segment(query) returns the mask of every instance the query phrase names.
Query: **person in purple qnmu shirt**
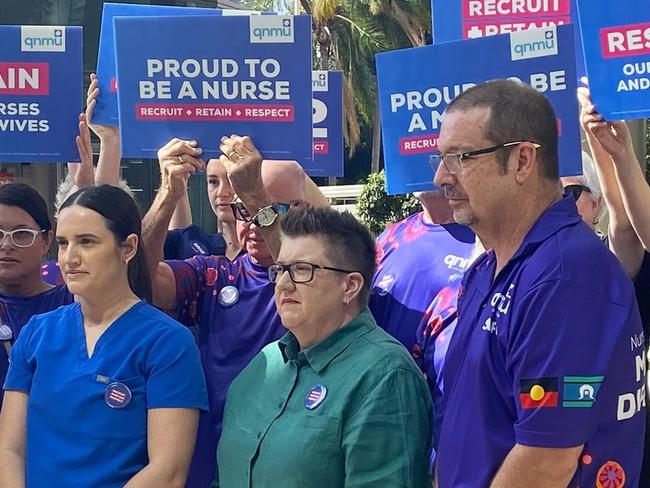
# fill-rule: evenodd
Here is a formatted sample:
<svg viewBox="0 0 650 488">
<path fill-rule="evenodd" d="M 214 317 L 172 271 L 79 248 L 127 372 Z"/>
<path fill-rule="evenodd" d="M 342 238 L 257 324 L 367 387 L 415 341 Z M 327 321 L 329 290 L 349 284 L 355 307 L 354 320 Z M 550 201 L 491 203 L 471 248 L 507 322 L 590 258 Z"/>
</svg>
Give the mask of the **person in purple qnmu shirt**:
<svg viewBox="0 0 650 488">
<path fill-rule="evenodd" d="M 462 275 L 470 263 L 470 256 L 474 247 L 475 234 L 470 229 L 454 222 L 450 207 L 441 190 L 415 193 L 424 210 L 390 226 L 377 238 L 377 270 L 372 282 L 373 292 L 369 305 L 370 309 L 378 324 L 398 340 L 412 353 L 416 355 L 416 330 L 427 308 L 439 291 L 446 287 L 454 276 Z"/>
<path fill-rule="evenodd" d="M 487 251 L 474 262 L 464 276 L 458 300 L 458 321 L 445 358 L 444 374 L 444 409 L 440 431 L 436 471 L 439 487 L 584 487 L 613 488 L 638 486 L 645 424 L 645 344 L 633 286 L 617 260 L 579 216 L 573 196 L 563 196 L 559 179 L 557 119 L 546 97 L 524 84 L 506 80 L 484 83 L 466 91 L 447 106 L 441 127 L 437 170 L 434 182 L 444 189 L 457 221 L 474 229 Z"/>
</svg>

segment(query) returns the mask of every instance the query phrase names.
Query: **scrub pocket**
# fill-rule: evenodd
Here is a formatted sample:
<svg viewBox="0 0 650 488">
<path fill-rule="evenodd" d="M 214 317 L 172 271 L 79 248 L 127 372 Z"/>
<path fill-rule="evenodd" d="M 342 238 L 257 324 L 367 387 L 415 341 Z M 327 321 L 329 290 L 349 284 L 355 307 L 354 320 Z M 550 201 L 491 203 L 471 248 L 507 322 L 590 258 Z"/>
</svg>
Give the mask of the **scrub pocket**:
<svg viewBox="0 0 650 488">
<path fill-rule="evenodd" d="M 118 382 L 127 386 L 131 394 L 131 400 L 123 408 L 112 408 L 107 402 L 105 396 L 109 384 L 99 383 L 93 379 L 89 389 L 87 419 L 84 431 L 90 437 L 96 439 L 110 439 L 139 438 L 146 437 L 147 429 L 146 384 L 144 376 L 137 376 L 127 379 L 111 378 L 110 383 Z"/>
</svg>

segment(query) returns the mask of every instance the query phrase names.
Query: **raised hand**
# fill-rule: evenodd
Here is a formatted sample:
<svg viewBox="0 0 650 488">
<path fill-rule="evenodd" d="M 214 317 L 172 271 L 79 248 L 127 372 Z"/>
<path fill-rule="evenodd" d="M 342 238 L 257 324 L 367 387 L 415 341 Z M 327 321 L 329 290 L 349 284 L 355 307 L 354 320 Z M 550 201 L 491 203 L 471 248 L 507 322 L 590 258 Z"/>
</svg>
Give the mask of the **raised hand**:
<svg viewBox="0 0 650 488">
<path fill-rule="evenodd" d="M 205 171 L 205 162 L 200 158 L 203 151 L 198 145 L 197 141 L 187 141 L 174 138 L 158 151 L 158 156 L 161 173 L 161 188 L 165 189 L 175 198 L 180 198 L 187 193 L 187 184 L 189 177 L 197 171 Z"/>
<path fill-rule="evenodd" d="M 250 137 L 233 134 L 228 137 L 224 136 L 221 140 L 220 149 L 223 154 L 219 159 L 226 169 L 229 178 L 235 192 L 243 199 L 248 195 L 260 194 L 264 192 L 261 173 L 262 159 L 262 155 L 256 147 Z"/>
<path fill-rule="evenodd" d="M 119 142 L 119 127 L 111 125 L 107 125 L 93 124 L 92 121 L 93 112 L 96 105 L 96 99 L 99 94 L 98 81 L 97 76 L 91 72 L 90 77 L 91 82 L 87 91 L 86 106 L 86 118 L 90 128 L 97 136 L 103 144 L 113 140 Z"/>
</svg>

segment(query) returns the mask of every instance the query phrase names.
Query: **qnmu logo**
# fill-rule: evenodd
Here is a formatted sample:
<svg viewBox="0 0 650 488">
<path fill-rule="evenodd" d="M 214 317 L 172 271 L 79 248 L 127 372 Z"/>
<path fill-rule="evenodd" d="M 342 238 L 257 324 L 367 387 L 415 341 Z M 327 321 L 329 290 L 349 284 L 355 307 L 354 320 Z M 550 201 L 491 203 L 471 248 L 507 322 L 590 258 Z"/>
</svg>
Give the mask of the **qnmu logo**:
<svg viewBox="0 0 650 488">
<path fill-rule="evenodd" d="M 66 44 L 65 27 L 51 26 L 21 26 L 21 52 L 66 52 Z"/>
<path fill-rule="evenodd" d="M 250 43 L 294 43 L 294 20 L 292 16 L 283 16 L 265 15 L 263 16 L 254 16 L 250 17 Z"/>
</svg>

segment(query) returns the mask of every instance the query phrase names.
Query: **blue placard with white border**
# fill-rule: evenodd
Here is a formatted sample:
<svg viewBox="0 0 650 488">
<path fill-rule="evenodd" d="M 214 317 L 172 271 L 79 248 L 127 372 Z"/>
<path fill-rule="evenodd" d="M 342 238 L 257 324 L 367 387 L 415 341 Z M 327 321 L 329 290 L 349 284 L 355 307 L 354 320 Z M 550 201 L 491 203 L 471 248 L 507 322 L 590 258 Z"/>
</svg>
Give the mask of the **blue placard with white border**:
<svg viewBox="0 0 650 488">
<path fill-rule="evenodd" d="M 80 160 L 75 141 L 78 132 L 78 118 L 82 108 L 82 27 L 32 26 L 0 26 L 0 162 L 67 162 Z"/>
<path fill-rule="evenodd" d="M 343 71 L 329 71 L 315 70 L 312 79 L 313 101 L 313 117 L 314 156 L 313 160 L 307 160 L 303 166 L 307 175 L 320 177 L 329 176 L 342 177 L 344 173 L 343 136 Z"/>
<path fill-rule="evenodd" d="M 556 111 L 560 131 L 559 150 L 561 175 L 581 174 L 581 156 L 572 25 L 516 32 L 511 34 L 448 43 L 377 54 L 376 58 L 384 154 L 388 194 L 395 194 L 433 189 L 433 172 L 428 162 L 430 154 L 437 150 L 437 141 L 442 115 L 447 104 L 461 92 L 481 82 L 505 78 L 515 78 L 532 86 L 547 96 Z M 459 63 L 458 60 L 472 60 L 471 63 Z"/>
<path fill-rule="evenodd" d="M 592 99 L 597 109 L 608 120 L 650 118 L 650 0 L 581 0 L 578 2 L 580 27 L 582 31 L 584 52 Z"/>
<path fill-rule="evenodd" d="M 171 15 L 176 16 L 221 15 L 223 10 L 212 8 L 200 8 L 169 6 L 110 3 L 104 3 L 103 8 L 96 73 L 98 78 L 98 86 L 100 91 L 93 114 L 93 123 L 104 125 L 118 125 L 117 88 L 117 81 L 115 63 L 113 18 L 119 16 L 158 16 Z"/>
<path fill-rule="evenodd" d="M 114 17 L 117 73 L 119 81 L 118 99 L 122 152 L 124 157 L 155 157 L 157 150 L 174 137 L 197 140 L 204 151 L 204 158 L 219 156 L 219 141 L 222 136 L 234 133 L 251 137 L 266 159 L 292 159 L 301 162 L 312 158 L 311 18 L 307 16 L 250 16 L 156 17 Z M 218 38 L 228 42 L 214 42 Z"/>
<path fill-rule="evenodd" d="M 501 34 L 554 25 L 577 24 L 577 9 L 575 0 L 431 0 L 432 16 L 432 29 L 434 43 L 448 42 Z M 578 78 L 585 74 L 580 32 L 576 26 L 574 33 L 577 74 Z"/>
</svg>

